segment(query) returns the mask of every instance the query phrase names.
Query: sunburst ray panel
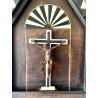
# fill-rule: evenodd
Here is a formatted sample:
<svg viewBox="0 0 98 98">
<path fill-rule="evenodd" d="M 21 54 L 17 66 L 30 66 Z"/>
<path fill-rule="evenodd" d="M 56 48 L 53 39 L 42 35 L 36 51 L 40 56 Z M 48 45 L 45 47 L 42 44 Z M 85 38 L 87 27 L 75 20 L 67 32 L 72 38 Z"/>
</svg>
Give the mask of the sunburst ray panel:
<svg viewBox="0 0 98 98">
<path fill-rule="evenodd" d="M 47 5 L 42 5 L 37 7 L 32 11 L 30 13 L 26 20 L 25 27 L 26 29 L 31 28 L 44 28 L 42 29 L 47 28 L 70 28 L 71 26 L 70 25 L 70 21 L 66 13 L 60 8 L 54 5 L 50 4 L 45 4 Z"/>
</svg>

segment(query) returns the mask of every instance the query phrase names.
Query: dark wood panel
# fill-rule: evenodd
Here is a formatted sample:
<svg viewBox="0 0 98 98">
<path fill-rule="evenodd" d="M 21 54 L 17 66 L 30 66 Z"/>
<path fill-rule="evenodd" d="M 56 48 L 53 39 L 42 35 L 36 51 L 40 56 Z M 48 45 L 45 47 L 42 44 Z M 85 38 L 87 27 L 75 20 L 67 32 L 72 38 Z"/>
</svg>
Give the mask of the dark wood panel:
<svg viewBox="0 0 98 98">
<path fill-rule="evenodd" d="M 71 75 L 70 74 L 71 78 L 70 76 L 71 80 L 71 90 L 76 90 L 74 89 L 78 90 L 81 89 L 79 90 L 83 90 L 84 78 L 84 68 L 85 54 L 85 31 L 80 25 L 79 23 L 78 27 L 79 26 L 80 27 L 76 28 L 75 25 L 72 25 L 71 41 L 71 62 L 70 69 L 71 67 L 70 71 Z"/>
<path fill-rule="evenodd" d="M 50 4 L 54 4 L 62 8 L 67 14 L 68 15 L 71 22 L 72 27 L 71 30 L 71 47 L 72 45 L 71 52 L 71 62 L 70 66 L 71 78 L 71 82 L 70 87 L 71 85 L 71 90 L 83 90 L 84 78 L 84 68 L 85 48 L 85 30 L 80 22 L 78 18 L 68 3 L 67 0 L 31 0 L 31 4 L 30 2 L 29 5 L 25 10 L 16 23 L 13 28 L 13 81 L 13 90 L 22 90 L 26 88 L 25 84 L 26 76 L 26 65 L 25 42 L 24 37 L 25 39 L 25 31 L 24 29 L 25 21 L 28 15 L 35 7 L 40 5 L 49 3 Z M 57 55 L 56 53 L 55 55 Z"/>
<path fill-rule="evenodd" d="M 46 37 L 46 29 L 27 29 L 26 32 L 26 57 L 27 61 L 26 59 L 27 69 L 27 84 L 28 82 L 27 88 L 30 90 L 38 90 L 41 86 L 45 85 L 45 62 L 44 64 L 45 56 L 45 52 L 41 49 L 39 48 L 35 45 L 29 44 L 29 38 L 36 38 L 45 39 Z M 68 81 L 69 76 L 68 72 L 69 74 L 69 44 L 70 42 L 68 42 L 68 45 L 63 45 L 57 48 L 52 51 L 53 62 L 52 73 L 52 85 L 55 85 L 58 91 L 59 90 L 68 90 L 68 85 L 69 81 Z M 52 38 L 55 39 L 68 39 L 68 41 L 70 41 L 70 29 L 53 29 L 52 32 Z"/>
</svg>

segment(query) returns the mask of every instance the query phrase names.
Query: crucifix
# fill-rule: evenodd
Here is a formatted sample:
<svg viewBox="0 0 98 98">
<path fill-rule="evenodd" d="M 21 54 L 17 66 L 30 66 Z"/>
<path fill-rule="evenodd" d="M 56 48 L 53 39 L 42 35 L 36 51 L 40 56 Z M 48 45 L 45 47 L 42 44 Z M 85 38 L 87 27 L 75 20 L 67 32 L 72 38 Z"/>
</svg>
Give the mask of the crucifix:
<svg viewBox="0 0 98 98">
<path fill-rule="evenodd" d="M 41 90 L 55 90 L 55 87 L 53 86 L 51 86 L 51 75 L 52 65 L 53 61 L 51 55 L 51 51 L 56 48 L 62 45 L 67 45 L 68 43 L 68 39 L 52 39 L 52 31 L 50 30 L 46 30 L 46 39 L 41 39 L 29 38 L 29 44 L 35 44 L 40 48 L 44 50 L 46 54 L 45 58 L 46 72 L 46 86 L 45 87 L 41 87 Z M 57 46 L 53 46 L 53 47 L 50 45 L 54 44 Z M 41 46 L 42 43 L 43 46 Z"/>
</svg>

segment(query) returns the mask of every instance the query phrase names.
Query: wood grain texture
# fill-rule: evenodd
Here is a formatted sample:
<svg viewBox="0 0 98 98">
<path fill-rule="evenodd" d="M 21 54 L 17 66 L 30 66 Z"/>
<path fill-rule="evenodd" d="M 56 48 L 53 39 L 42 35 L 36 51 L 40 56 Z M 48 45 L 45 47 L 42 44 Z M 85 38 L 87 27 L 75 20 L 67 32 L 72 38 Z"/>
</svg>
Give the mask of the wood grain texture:
<svg viewBox="0 0 98 98">
<path fill-rule="evenodd" d="M 85 51 L 85 30 L 83 26 L 80 22 L 78 18 L 71 7 L 67 1 L 68 0 L 31 0 L 29 4 L 16 23 L 13 27 L 13 45 L 13 91 L 21 90 L 25 90 L 26 88 L 26 82 L 25 84 L 26 76 L 26 59 L 25 42 L 25 32 L 24 27 L 26 19 L 29 13 L 37 6 L 44 4 L 54 4 L 60 7 L 66 12 L 69 17 L 71 24 L 72 28 L 71 29 L 71 57 L 70 62 L 71 60 L 70 69 L 70 74 L 71 82 L 70 87 L 71 85 L 71 90 L 84 90 L 84 69 Z M 55 56 L 57 55 L 55 51 Z M 65 78 L 67 76 L 66 74 Z"/>
<path fill-rule="evenodd" d="M 18 95 L 13 95 L 12 98 L 86 98 L 85 94 L 16 94 Z"/>
</svg>

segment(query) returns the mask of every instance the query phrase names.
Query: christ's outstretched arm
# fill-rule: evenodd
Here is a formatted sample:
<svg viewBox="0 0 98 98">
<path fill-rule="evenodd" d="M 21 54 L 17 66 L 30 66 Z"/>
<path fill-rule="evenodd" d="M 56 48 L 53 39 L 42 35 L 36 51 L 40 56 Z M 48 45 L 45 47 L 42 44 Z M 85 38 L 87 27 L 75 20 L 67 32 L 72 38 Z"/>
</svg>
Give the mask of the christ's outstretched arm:
<svg viewBox="0 0 98 98">
<path fill-rule="evenodd" d="M 44 48 L 36 42 L 33 40 L 33 41 L 36 45 L 38 47 L 44 50 Z"/>
<path fill-rule="evenodd" d="M 62 45 L 65 41 L 62 41 L 61 43 L 51 48 L 52 50 Z"/>
</svg>

